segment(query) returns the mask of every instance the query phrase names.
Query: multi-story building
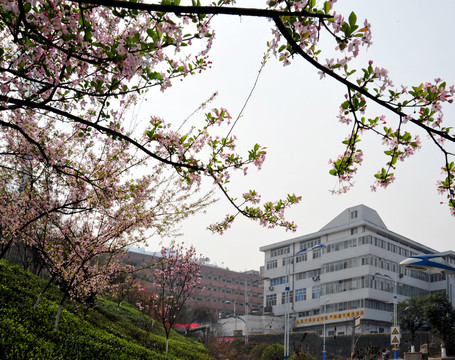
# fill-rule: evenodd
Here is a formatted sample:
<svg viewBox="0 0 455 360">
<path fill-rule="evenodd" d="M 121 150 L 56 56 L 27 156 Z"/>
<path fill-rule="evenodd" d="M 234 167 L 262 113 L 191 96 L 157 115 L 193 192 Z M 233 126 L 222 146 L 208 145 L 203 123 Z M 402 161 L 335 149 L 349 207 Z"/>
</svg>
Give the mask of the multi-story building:
<svg viewBox="0 0 455 360">
<path fill-rule="evenodd" d="M 359 205 L 345 210 L 317 232 L 261 247 L 260 250 L 265 253 L 264 277 L 271 278 L 264 283 L 264 299 L 265 311 L 271 311 L 277 316 L 283 315 L 286 308 L 294 320 L 294 328 L 316 331 L 321 335 L 324 328 L 327 335 L 351 333 L 354 321 L 357 317 L 357 332 L 388 332 L 392 323 L 394 298 L 399 302 L 409 297 L 424 296 L 436 291 L 446 290 L 453 304 L 455 297 L 454 287 L 455 278 L 441 274 L 431 274 L 398 266 L 399 262 L 413 255 L 438 253 L 435 250 L 388 230 L 376 211 L 363 205 Z M 452 267 L 455 263 L 455 253 L 450 251 L 443 257 Z"/>
<path fill-rule="evenodd" d="M 233 316 L 235 305 L 235 311 L 237 316 L 244 315 L 246 310 L 245 303 L 247 300 L 249 313 L 262 313 L 263 305 L 263 278 L 257 271 L 237 272 L 228 269 L 210 265 L 204 265 L 201 269 L 201 287 L 205 290 L 188 300 L 187 306 L 200 306 L 217 311 L 219 317 Z"/>
<path fill-rule="evenodd" d="M 201 276 L 200 292 L 196 294 L 186 301 L 186 306 L 191 307 L 201 307 L 213 312 L 214 318 L 230 316 L 234 316 L 234 307 L 237 316 L 245 314 L 245 301 L 247 300 L 249 313 L 252 314 L 262 313 L 263 307 L 263 277 L 259 275 L 259 272 L 252 270 L 244 272 L 237 272 L 224 268 L 213 265 L 207 264 L 201 266 L 200 276 Z M 141 266 L 145 264 L 153 262 L 153 254 L 130 251 L 127 259 L 130 264 L 134 266 Z"/>
</svg>

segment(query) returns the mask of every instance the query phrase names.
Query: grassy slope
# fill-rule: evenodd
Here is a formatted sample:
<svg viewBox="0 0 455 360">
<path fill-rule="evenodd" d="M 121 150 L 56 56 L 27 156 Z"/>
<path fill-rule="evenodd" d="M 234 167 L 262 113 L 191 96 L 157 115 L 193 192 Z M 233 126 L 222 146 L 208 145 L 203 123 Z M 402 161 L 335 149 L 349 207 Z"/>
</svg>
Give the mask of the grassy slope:
<svg viewBox="0 0 455 360">
<path fill-rule="evenodd" d="M 90 312 L 83 321 L 75 312 L 74 304 L 69 303 L 62 312 L 58 330 L 52 329 L 61 295 L 55 287 L 49 290 L 36 309 L 32 307 L 47 282 L 12 264 L 0 259 L 0 359 L 113 359 L 117 360 L 152 359 L 209 359 L 206 349 L 200 344 L 175 333 L 171 334 L 168 357 L 164 355 L 165 343 L 164 332 L 161 326 L 155 323 L 132 307 L 126 304 L 119 309 L 113 301 L 101 300 L 97 305 L 97 309 Z"/>
</svg>

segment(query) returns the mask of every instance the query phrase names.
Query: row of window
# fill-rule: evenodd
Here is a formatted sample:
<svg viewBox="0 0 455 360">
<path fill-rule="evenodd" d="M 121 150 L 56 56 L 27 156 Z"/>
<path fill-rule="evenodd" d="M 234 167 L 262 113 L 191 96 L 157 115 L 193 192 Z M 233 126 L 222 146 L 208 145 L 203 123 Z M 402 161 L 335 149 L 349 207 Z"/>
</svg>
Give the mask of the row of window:
<svg viewBox="0 0 455 360">
<path fill-rule="evenodd" d="M 288 246 L 284 246 L 286 247 L 282 247 L 271 250 L 271 257 L 275 257 L 287 254 L 291 253 L 290 252 L 290 247 Z"/>
<path fill-rule="evenodd" d="M 286 278 L 286 276 L 281 276 L 276 278 L 270 279 L 270 286 L 274 286 L 283 284 L 287 283 Z"/>
<path fill-rule="evenodd" d="M 303 253 L 305 254 L 300 254 L 295 257 L 291 259 L 287 257 L 282 258 L 281 262 L 281 266 L 286 266 L 286 262 L 287 260 L 291 264 L 295 262 L 296 263 L 307 261 L 308 257 L 308 253 Z M 275 260 L 271 260 L 266 263 L 266 269 L 268 270 L 273 269 L 278 267 L 278 259 L 273 259 Z M 321 250 L 316 250 L 312 252 L 312 259 L 315 259 L 320 258 L 322 253 Z"/>
<path fill-rule="evenodd" d="M 328 253 L 343 250 L 348 248 L 367 244 L 371 244 L 380 248 L 382 248 L 390 252 L 398 254 L 404 257 L 408 257 L 418 254 L 415 252 L 379 238 L 369 235 L 346 240 L 336 243 L 327 245 L 323 250 Z M 300 242 L 300 250 L 305 249 L 309 249 L 312 247 L 321 243 L 321 238 L 316 238 L 314 239 L 308 240 Z M 290 252 L 290 246 L 286 246 L 271 250 L 271 257 L 275 257 L 291 253 Z M 351 229 L 351 234 L 357 234 L 357 228 L 356 228 Z"/>
<path fill-rule="evenodd" d="M 190 300 L 197 301 L 211 302 L 213 303 L 226 304 L 226 300 L 217 298 L 207 297 L 201 296 L 200 294 L 197 296 L 192 296 L 191 295 Z M 256 307 L 262 307 L 262 302 L 258 301 L 254 301 L 250 299 L 248 304 L 249 304 L 250 308 L 251 306 Z M 244 302 L 236 302 L 236 306 L 244 306 Z"/>
<path fill-rule="evenodd" d="M 346 259 L 325 264 L 322 267 L 322 273 L 328 273 L 357 267 L 367 265 L 371 265 L 375 267 L 403 275 L 406 275 L 422 281 L 431 282 L 440 281 L 445 279 L 445 274 L 430 274 L 420 271 L 399 267 L 397 263 L 389 260 L 386 260 L 377 256 L 371 255 L 364 255 L 366 256 Z"/>
<path fill-rule="evenodd" d="M 234 279 L 226 278 L 228 277 L 210 275 L 201 274 L 201 278 L 218 281 L 230 283 L 234 283 L 239 285 L 243 285 L 245 284 L 243 280 Z"/>
<path fill-rule="evenodd" d="M 364 288 L 369 288 L 376 289 L 393 293 L 394 291 L 394 281 L 377 276 L 368 275 L 350 279 L 346 279 L 327 283 L 322 285 L 322 294 L 333 294 L 351 290 L 354 290 Z M 397 294 L 409 297 L 419 297 L 429 295 L 428 291 L 423 289 L 397 282 L 396 287 Z"/>
<path fill-rule="evenodd" d="M 321 269 L 314 269 L 308 271 L 296 273 L 295 276 L 296 280 L 300 280 L 308 278 L 312 278 L 316 280 L 320 275 L 321 273 Z"/>
<path fill-rule="evenodd" d="M 355 239 L 350 239 L 332 244 L 327 245 L 325 248 L 325 250 L 327 253 L 339 251 L 352 247 L 356 247 L 357 245 L 357 238 L 353 238 Z"/>
<path fill-rule="evenodd" d="M 309 249 L 315 246 L 320 244 L 321 243 L 321 239 L 319 238 L 314 238 L 316 239 L 312 239 L 303 241 L 300 242 L 300 250 L 307 249 Z"/>
<path fill-rule="evenodd" d="M 363 308 L 378 310 L 389 312 L 393 312 L 393 303 L 386 302 L 374 299 L 359 299 L 350 301 L 335 303 L 330 303 L 326 304 L 325 309 L 321 308 L 322 310 L 317 309 L 316 311 L 307 311 L 299 313 L 299 317 L 304 317 L 314 315 L 318 315 L 321 311 L 327 313 L 331 313 L 343 311 L 352 310 Z M 308 314 L 311 313 L 311 315 Z"/>
<path fill-rule="evenodd" d="M 362 244 L 362 245 L 367 244 L 371 244 L 377 247 L 384 249 L 388 251 L 402 256 L 407 258 L 415 255 L 418 253 L 399 246 L 389 242 L 376 237 L 370 236 L 372 235 L 366 235 L 368 236 L 359 237 L 359 245 Z"/>
<path fill-rule="evenodd" d="M 321 239 L 320 238 L 316 238 L 314 239 L 306 240 L 300 242 L 300 250 L 307 249 L 309 249 L 321 243 Z M 284 247 L 277 248 L 271 250 L 271 254 L 270 255 L 271 257 L 275 257 L 287 254 L 291 253 L 290 252 L 290 246 L 286 246 Z"/>
<path fill-rule="evenodd" d="M 394 293 L 394 281 L 377 276 L 369 275 L 360 277 L 330 282 L 322 285 L 317 285 L 312 287 L 311 299 L 315 299 L 319 298 L 323 295 L 333 294 L 364 288 L 371 288 Z M 399 283 L 396 290 L 397 294 L 409 297 L 415 297 L 428 296 L 429 291 L 408 285 Z M 284 304 L 292 300 L 296 302 L 307 300 L 307 290 L 303 288 L 295 290 L 295 297 L 293 300 L 293 291 L 282 292 L 281 304 Z M 277 299 L 276 294 L 277 293 L 266 295 L 266 306 L 275 306 Z M 346 310 L 343 308 L 337 311 Z M 350 308 L 354 308 L 349 304 Z"/>
<path fill-rule="evenodd" d="M 317 268 L 319 269 L 315 269 L 303 272 L 297 273 L 295 274 L 295 278 L 296 280 L 300 280 L 308 278 L 312 278 L 315 280 L 319 280 L 319 277 L 321 273 L 321 269 Z M 270 286 L 274 286 L 278 285 L 285 284 L 288 282 L 285 275 L 284 276 L 278 277 L 270 279 Z"/>
<path fill-rule="evenodd" d="M 296 289 L 294 295 L 294 291 L 286 291 L 282 292 L 281 297 L 281 304 L 285 304 L 291 302 L 291 301 L 298 302 L 307 300 L 307 291 L 306 287 L 301 289 Z M 277 306 L 277 293 L 266 295 L 266 307 L 273 306 Z M 320 298 L 321 294 L 321 289 L 320 285 L 312 286 L 312 292 L 311 296 L 313 300 L 314 299 Z"/>
</svg>

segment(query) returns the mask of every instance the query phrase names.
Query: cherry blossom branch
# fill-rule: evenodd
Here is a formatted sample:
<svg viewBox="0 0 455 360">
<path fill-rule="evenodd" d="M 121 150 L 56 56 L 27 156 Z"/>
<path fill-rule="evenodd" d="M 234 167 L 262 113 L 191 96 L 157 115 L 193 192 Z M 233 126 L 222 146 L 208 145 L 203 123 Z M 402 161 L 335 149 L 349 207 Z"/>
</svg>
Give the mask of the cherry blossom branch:
<svg viewBox="0 0 455 360">
<path fill-rule="evenodd" d="M 308 62 L 319 70 L 345 85 L 349 88 L 367 97 L 371 100 L 395 114 L 399 116 L 406 117 L 411 122 L 423 129 L 428 133 L 433 133 L 452 142 L 455 142 L 455 136 L 452 136 L 446 132 L 435 129 L 417 120 L 402 112 L 398 106 L 394 106 L 387 102 L 380 99 L 366 90 L 365 88 L 358 86 L 352 82 L 336 73 L 320 63 L 308 54 L 298 45 L 284 25 L 279 15 L 275 15 L 273 18 L 275 24 L 280 32 L 287 41 L 290 46 L 292 47 L 293 51 L 302 57 Z"/>
<path fill-rule="evenodd" d="M 23 231 L 29 226 L 34 223 L 38 220 L 55 212 L 57 212 L 67 208 L 71 208 L 71 206 L 79 204 L 85 201 L 87 199 L 82 199 L 75 201 L 61 205 L 59 205 L 55 207 L 48 210 L 46 210 L 34 217 L 25 222 L 18 230 L 18 232 L 22 232 Z M 8 251 L 11 246 L 14 242 L 15 238 L 11 238 L 8 243 L 4 246 L 0 254 L 0 259 L 2 259 Z"/>
<path fill-rule="evenodd" d="M 94 123 L 60 109 L 29 100 L 24 100 L 7 97 L 3 95 L 0 95 L 0 102 L 11 103 L 15 105 L 15 108 L 24 108 L 39 109 L 51 112 L 64 117 L 81 124 L 94 128 L 99 131 L 121 139 L 130 143 L 142 151 L 149 156 L 163 163 L 176 167 L 181 167 L 190 169 L 196 171 L 203 171 L 203 168 L 189 164 L 175 162 L 159 156 L 154 153 L 132 138 L 120 132 L 99 124 L 98 123 Z M 21 132 L 25 138 L 39 148 L 45 160 L 47 157 L 44 150 L 40 149 L 40 144 L 37 143 L 32 139 L 17 125 L 4 122 L 0 120 L 0 125 L 11 127 Z"/>
</svg>

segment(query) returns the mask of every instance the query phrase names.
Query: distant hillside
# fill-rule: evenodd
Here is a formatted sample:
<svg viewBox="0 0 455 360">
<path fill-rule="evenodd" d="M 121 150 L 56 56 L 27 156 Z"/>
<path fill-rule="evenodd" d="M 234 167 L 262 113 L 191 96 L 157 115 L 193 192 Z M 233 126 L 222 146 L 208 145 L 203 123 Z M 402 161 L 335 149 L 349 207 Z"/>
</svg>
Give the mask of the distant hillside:
<svg viewBox="0 0 455 360">
<path fill-rule="evenodd" d="M 69 359 L 73 360 L 94 359 L 100 360 L 111 359 L 119 360 L 152 359 L 210 359 L 204 345 L 172 332 L 169 347 L 169 356 L 164 355 L 165 343 L 164 332 L 162 327 L 130 305 L 125 304 L 119 309 L 114 301 L 105 299 L 97 301 L 96 309 L 91 311 L 82 319 L 76 310 L 76 304 L 69 302 L 61 314 L 58 331 L 53 328 L 59 300 L 62 296 L 55 287 L 49 290 L 35 310 L 33 306 L 40 292 L 46 286 L 46 281 L 4 260 L 0 260 L 0 360 L 15 359 L 45 360 Z"/>
</svg>

